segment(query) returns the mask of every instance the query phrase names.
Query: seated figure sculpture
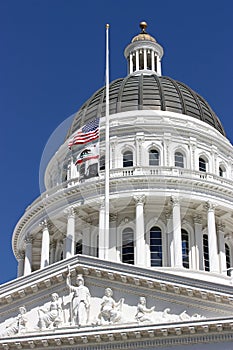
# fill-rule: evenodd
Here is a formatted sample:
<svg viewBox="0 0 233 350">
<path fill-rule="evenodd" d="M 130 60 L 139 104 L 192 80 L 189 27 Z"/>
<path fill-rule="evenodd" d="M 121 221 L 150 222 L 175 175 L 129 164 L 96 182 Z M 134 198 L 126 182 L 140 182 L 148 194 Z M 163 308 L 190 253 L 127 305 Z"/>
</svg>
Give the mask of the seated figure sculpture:
<svg viewBox="0 0 233 350">
<path fill-rule="evenodd" d="M 151 322 L 151 317 L 150 319 L 147 315 L 148 313 L 152 313 L 154 311 L 155 307 L 147 308 L 146 305 L 146 298 L 144 297 L 140 297 L 139 300 L 139 302 L 137 306 L 137 312 L 135 316 L 137 322 Z"/>
<path fill-rule="evenodd" d="M 27 328 L 26 327 L 27 321 L 27 317 L 25 316 L 26 312 L 27 312 L 25 307 L 24 306 L 20 306 L 22 307 L 19 307 L 19 313 L 13 322 L 8 325 L 5 330 L 1 335 L 1 337 L 12 336 L 16 334 L 23 333 L 25 333 Z"/>
<path fill-rule="evenodd" d="M 113 292 L 111 288 L 106 288 L 105 290 L 105 294 L 102 299 L 101 308 L 100 312 L 98 316 L 98 323 L 101 324 L 111 324 L 119 322 L 121 320 L 121 316 L 122 306 L 124 302 L 124 298 L 121 298 L 117 303 L 113 298 Z"/>
<path fill-rule="evenodd" d="M 41 330 L 47 329 L 49 328 L 50 329 L 54 327 L 58 327 L 62 322 L 62 311 L 61 302 L 57 293 L 53 293 L 51 294 L 52 300 L 48 309 L 43 308 L 39 308 L 38 311 L 39 320 L 38 325 Z"/>
</svg>

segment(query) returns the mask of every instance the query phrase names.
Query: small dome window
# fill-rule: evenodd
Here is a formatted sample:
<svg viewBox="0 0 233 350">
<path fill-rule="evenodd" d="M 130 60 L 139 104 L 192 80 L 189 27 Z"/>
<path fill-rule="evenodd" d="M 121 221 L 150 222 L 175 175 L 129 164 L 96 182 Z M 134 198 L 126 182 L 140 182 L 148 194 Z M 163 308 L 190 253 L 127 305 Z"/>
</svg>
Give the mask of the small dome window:
<svg viewBox="0 0 233 350">
<path fill-rule="evenodd" d="M 134 264 L 134 233 L 132 229 L 130 228 L 126 228 L 123 230 L 122 237 L 122 261 L 123 263 Z"/>
<path fill-rule="evenodd" d="M 225 173 L 226 171 L 224 166 L 222 165 L 220 165 L 219 168 L 219 176 L 221 177 L 225 177 Z"/>
<path fill-rule="evenodd" d="M 75 252 L 77 254 L 82 254 L 83 247 L 82 244 L 82 240 L 80 240 L 76 243 Z"/>
<path fill-rule="evenodd" d="M 199 171 L 206 172 L 207 170 L 207 161 L 202 157 L 200 157 L 199 160 Z"/>
<path fill-rule="evenodd" d="M 124 152 L 123 155 L 123 167 L 132 167 L 133 165 L 133 152 L 128 150 Z"/>
<path fill-rule="evenodd" d="M 105 155 L 103 155 L 100 157 L 99 166 L 100 171 L 106 170 L 105 169 Z"/>
<path fill-rule="evenodd" d="M 159 151 L 155 149 L 151 149 L 149 152 L 149 165 L 152 166 L 158 166 L 159 164 Z"/>
<path fill-rule="evenodd" d="M 150 230 L 150 244 L 151 262 L 151 266 L 161 267 L 162 265 L 162 233 L 160 228 L 158 227 L 152 227 Z"/>
<path fill-rule="evenodd" d="M 175 152 L 175 167 L 179 167 L 184 168 L 184 157 L 182 153 L 180 152 Z"/>
<path fill-rule="evenodd" d="M 203 236 L 203 245 L 204 261 L 204 270 L 206 271 L 210 271 L 209 260 L 209 251 L 208 236 L 209 235 L 205 234 Z"/>
<path fill-rule="evenodd" d="M 182 255 L 183 267 L 188 268 L 189 268 L 189 235 L 187 231 L 183 229 L 181 230 L 182 240 Z"/>
<path fill-rule="evenodd" d="M 231 262 L 230 249 L 228 244 L 226 242 L 225 245 L 225 249 L 226 259 L 227 275 L 229 276 L 231 275 L 230 270 L 229 270 L 231 266 Z"/>
</svg>

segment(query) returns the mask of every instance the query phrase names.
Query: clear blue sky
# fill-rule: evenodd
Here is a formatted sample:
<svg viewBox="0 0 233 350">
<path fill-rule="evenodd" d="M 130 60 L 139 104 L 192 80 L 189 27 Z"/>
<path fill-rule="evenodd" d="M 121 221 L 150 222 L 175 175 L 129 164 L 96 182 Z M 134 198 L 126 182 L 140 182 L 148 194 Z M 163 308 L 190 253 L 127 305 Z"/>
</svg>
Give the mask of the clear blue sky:
<svg viewBox="0 0 233 350">
<path fill-rule="evenodd" d="M 146 0 L 99 0 L 87 1 L 73 0 L 0 0 L 0 105 L 1 129 L 0 146 L 1 158 L 0 235 L 0 284 L 16 277 L 16 262 L 11 249 L 11 238 L 14 227 L 27 206 L 40 194 L 39 181 L 39 170 L 41 158 L 46 142 L 59 124 L 73 113 L 99 88 L 104 84 L 105 24 L 110 22 L 110 80 L 126 76 L 126 64 L 123 54 L 124 48 L 139 31 L 138 23 L 143 20 L 148 21 L 148 30 L 164 48 L 165 54 L 163 61 L 163 74 L 183 82 L 198 92 L 207 100 L 221 120 L 229 139 L 233 140 L 233 25 L 233 1 L 199 0 L 194 1 L 182 0 Z"/>
</svg>

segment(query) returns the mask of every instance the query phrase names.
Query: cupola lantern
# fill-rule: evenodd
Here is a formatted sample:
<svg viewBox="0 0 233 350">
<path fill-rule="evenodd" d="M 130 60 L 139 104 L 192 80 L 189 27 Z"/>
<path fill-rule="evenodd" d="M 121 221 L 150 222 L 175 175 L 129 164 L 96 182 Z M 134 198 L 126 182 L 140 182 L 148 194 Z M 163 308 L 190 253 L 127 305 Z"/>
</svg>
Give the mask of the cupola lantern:
<svg viewBox="0 0 233 350">
<path fill-rule="evenodd" d="M 144 21 L 140 23 L 141 32 L 138 35 L 134 37 L 129 45 L 125 48 L 124 54 L 128 62 L 128 74 L 136 73 L 140 71 L 151 72 L 156 73 L 159 77 L 162 74 L 161 69 L 161 59 L 163 55 L 163 48 L 156 42 L 155 38 L 148 34 L 146 30 L 148 24 Z"/>
</svg>

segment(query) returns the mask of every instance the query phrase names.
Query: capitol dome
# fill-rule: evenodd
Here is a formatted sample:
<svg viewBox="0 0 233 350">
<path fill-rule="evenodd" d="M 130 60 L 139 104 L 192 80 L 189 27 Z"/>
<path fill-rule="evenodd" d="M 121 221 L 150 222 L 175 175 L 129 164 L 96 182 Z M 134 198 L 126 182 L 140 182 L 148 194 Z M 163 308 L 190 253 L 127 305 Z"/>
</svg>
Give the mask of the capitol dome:
<svg viewBox="0 0 233 350">
<path fill-rule="evenodd" d="M 3 288 L 2 299 L 4 320 L 0 325 L 0 334 L 4 335 L 4 349 L 31 348 L 66 349 L 71 346 L 75 349 L 107 349 L 111 348 L 148 349 L 162 347 L 180 349 L 181 345 L 188 349 L 197 343 L 209 343 L 209 350 L 216 341 L 232 339 L 232 278 L 231 274 L 233 262 L 233 149 L 218 118 L 204 99 L 183 83 L 162 75 L 162 65 L 163 47 L 145 31 L 147 25 L 144 21 L 141 25 L 142 32 L 135 36 L 123 52 L 128 64 L 128 75 L 109 84 L 97 91 L 80 109 L 76 114 L 64 142 L 49 161 L 44 176 L 46 190 L 26 209 L 15 228 L 12 239 L 12 247 L 18 262 L 18 279 Z M 28 307 L 27 316 L 31 328 L 17 338 L 10 338 L 7 327 L 21 302 Z M 48 302 L 48 294 L 53 292 L 51 306 L 59 305 L 59 316 L 50 323 L 53 312 L 43 315 L 41 306 Z M 108 303 L 106 310 L 103 305 L 107 299 Z M 73 286 L 75 277 L 78 286 Z M 81 317 L 76 313 L 79 307 Z"/>
<path fill-rule="evenodd" d="M 133 73 L 122 79 L 118 79 L 112 82 L 109 87 L 110 98 L 109 102 L 110 110 L 110 114 L 139 110 L 158 110 L 184 114 L 195 118 L 207 123 L 224 135 L 225 133 L 222 125 L 218 118 L 205 99 L 203 98 L 186 85 L 171 78 L 163 76 L 158 76 L 155 72 L 143 71 Z M 74 119 L 70 129 L 67 135 L 67 139 L 78 129 L 96 116 L 105 117 L 105 111 L 106 93 L 105 86 L 93 94 L 83 105 L 77 113 Z"/>
</svg>

